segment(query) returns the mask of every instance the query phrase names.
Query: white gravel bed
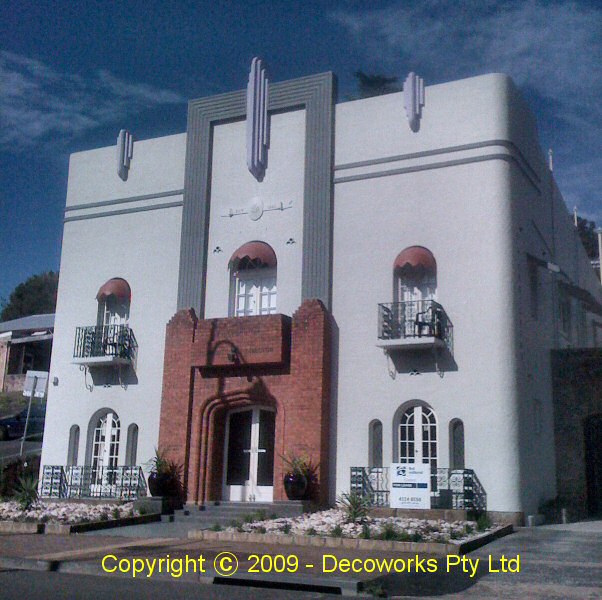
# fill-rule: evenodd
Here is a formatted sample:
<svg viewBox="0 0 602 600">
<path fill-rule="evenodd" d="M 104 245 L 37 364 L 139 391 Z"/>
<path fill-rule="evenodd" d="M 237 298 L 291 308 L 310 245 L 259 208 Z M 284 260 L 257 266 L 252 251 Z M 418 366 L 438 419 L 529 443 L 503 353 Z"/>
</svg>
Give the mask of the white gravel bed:
<svg viewBox="0 0 602 600">
<path fill-rule="evenodd" d="M 366 517 L 362 523 L 346 523 L 346 513 L 338 508 L 324 511 L 304 514 L 294 518 L 282 518 L 244 523 L 237 527 L 228 527 L 226 531 L 256 533 L 329 536 L 355 538 L 382 539 L 381 536 L 389 534 L 385 539 L 394 539 L 391 534 L 401 541 L 432 542 L 464 541 L 473 537 L 482 531 L 477 531 L 477 523 L 469 521 L 452 521 L 391 517 L 384 518 L 374 517 Z M 488 531 L 491 527 L 482 530 Z"/>
<path fill-rule="evenodd" d="M 70 524 L 110 520 L 120 518 L 139 516 L 139 512 L 134 510 L 133 503 L 118 504 L 99 504 L 91 505 L 80 503 L 56 503 L 39 501 L 27 511 L 23 511 L 17 502 L 13 501 L 0 502 L 0 521 L 35 522 L 52 522 Z"/>
</svg>

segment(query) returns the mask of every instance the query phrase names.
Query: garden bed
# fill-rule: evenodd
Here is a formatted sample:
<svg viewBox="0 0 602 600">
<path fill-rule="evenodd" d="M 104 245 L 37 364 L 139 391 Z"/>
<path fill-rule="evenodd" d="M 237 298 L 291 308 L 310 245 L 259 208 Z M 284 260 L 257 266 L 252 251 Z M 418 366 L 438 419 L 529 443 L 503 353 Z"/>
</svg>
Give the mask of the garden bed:
<svg viewBox="0 0 602 600">
<path fill-rule="evenodd" d="M 212 531 L 204 530 L 189 532 L 189 538 L 212 540 L 283 544 L 336 548 L 340 547 L 370 550 L 394 550 L 402 552 L 416 552 L 428 554 L 461 554 L 487 543 L 493 539 L 511 533 L 512 526 L 491 524 L 483 520 L 479 522 L 433 520 L 393 517 L 366 517 L 350 523 L 345 510 L 333 509 L 292 518 L 282 518 L 238 524 L 220 531 L 216 528 Z"/>
<path fill-rule="evenodd" d="M 22 510 L 17 502 L 11 501 L 0 503 L 0 533 L 32 533 L 65 534 L 103 529 L 151 522 L 160 520 L 160 514 L 142 514 L 134 508 L 133 503 L 117 504 L 89 504 L 69 502 L 48 502 L 40 501 L 36 503 L 28 510 Z"/>
</svg>

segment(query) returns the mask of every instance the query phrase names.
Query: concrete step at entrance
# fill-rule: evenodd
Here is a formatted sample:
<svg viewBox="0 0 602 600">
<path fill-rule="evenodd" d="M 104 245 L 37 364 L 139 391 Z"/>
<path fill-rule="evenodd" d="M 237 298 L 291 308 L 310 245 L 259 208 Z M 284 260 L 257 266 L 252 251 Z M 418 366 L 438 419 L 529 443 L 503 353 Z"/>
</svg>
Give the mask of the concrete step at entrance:
<svg viewBox="0 0 602 600">
<path fill-rule="evenodd" d="M 225 502 L 217 504 L 207 504 L 202 511 L 195 505 L 186 507 L 182 510 L 174 511 L 174 522 L 197 524 L 217 524 L 230 526 L 234 522 L 242 522 L 252 515 L 258 521 L 262 516 L 266 518 L 285 517 L 293 517 L 301 515 L 304 511 L 303 502 L 247 503 Z"/>
</svg>

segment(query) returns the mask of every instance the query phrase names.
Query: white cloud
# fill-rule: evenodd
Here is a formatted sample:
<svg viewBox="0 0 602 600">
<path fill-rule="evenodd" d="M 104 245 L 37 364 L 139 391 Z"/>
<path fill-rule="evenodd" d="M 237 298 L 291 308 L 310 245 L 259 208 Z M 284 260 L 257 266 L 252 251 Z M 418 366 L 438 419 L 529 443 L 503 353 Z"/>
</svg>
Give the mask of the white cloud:
<svg viewBox="0 0 602 600">
<path fill-rule="evenodd" d="M 169 104 L 184 103 L 185 99 L 172 91 L 155 88 L 145 84 L 124 82 L 105 70 L 101 70 L 88 78 L 57 71 L 40 61 L 12 53 L 1 51 L 0 56 L 0 148 L 17 152 L 23 149 L 53 138 L 71 139 L 101 125 L 113 124 L 118 128 L 127 117 L 148 108 Z"/>
<path fill-rule="evenodd" d="M 581 206 L 602 223 L 602 205 L 597 199 L 601 191 L 598 173 L 602 173 L 600 142 L 602 138 L 602 9 L 585 3 L 532 0 L 525 2 L 493 1 L 454 3 L 438 0 L 429 0 L 419 3 L 402 2 L 385 8 L 364 11 L 338 10 L 329 16 L 346 29 L 358 47 L 363 50 L 369 68 L 381 72 L 398 74 L 403 78 L 408 71 L 415 70 L 433 83 L 491 72 L 509 73 L 518 85 L 538 100 L 542 138 L 555 144 L 556 174 L 568 204 Z"/>
</svg>

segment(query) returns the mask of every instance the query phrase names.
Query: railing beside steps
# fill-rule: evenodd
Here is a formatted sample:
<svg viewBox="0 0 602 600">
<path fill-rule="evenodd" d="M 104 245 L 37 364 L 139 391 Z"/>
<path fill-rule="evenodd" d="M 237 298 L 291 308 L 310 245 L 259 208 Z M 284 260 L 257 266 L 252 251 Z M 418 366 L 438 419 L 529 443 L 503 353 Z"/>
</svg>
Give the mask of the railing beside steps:
<svg viewBox="0 0 602 600">
<path fill-rule="evenodd" d="M 431 474 L 431 509 L 461 509 L 479 513 L 487 510 L 487 494 L 473 469 L 461 469 L 435 468 Z M 378 507 L 389 507 L 390 482 L 389 467 L 370 468 L 366 467 L 351 467 L 350 484 L 350 489 L 369 499 L 371 506 Z"/>
<path fill-rule="evenodd" d="M 42 472 L 42 481 L 40 489 L 40 496 L 48 498 L 77 498 L 133 500 L 146 495 L 146 482 L 140 466 L 94 467 L 90 466 L 72 466 L 68 467 L 44 465 Z"/>
</svg>

